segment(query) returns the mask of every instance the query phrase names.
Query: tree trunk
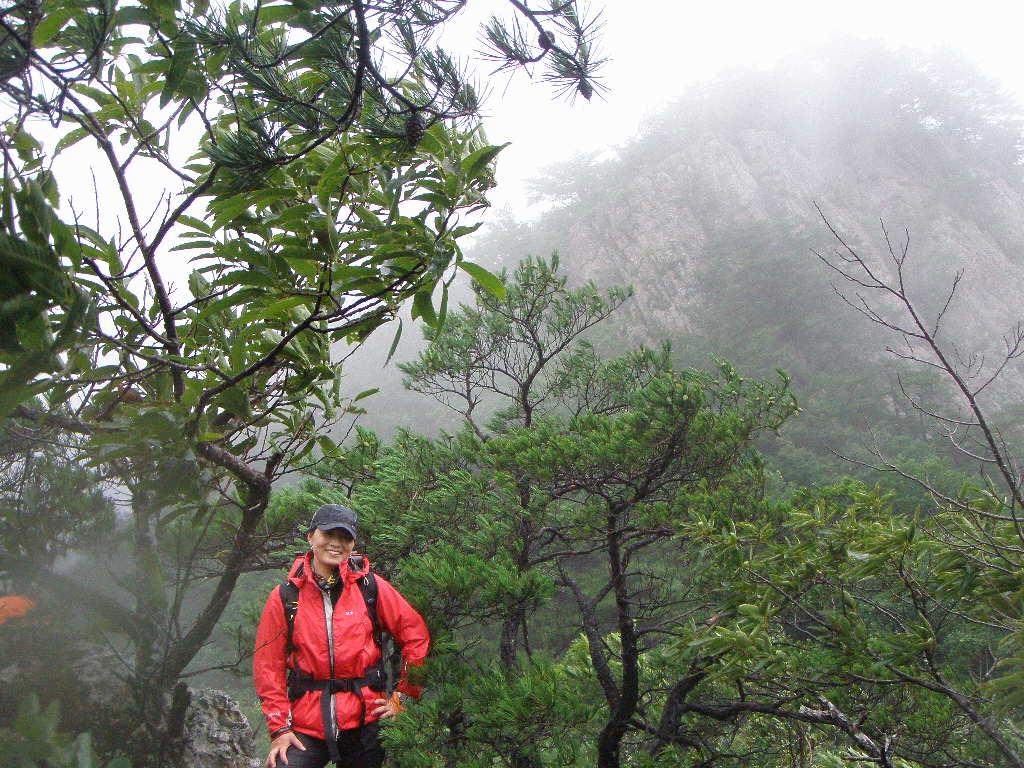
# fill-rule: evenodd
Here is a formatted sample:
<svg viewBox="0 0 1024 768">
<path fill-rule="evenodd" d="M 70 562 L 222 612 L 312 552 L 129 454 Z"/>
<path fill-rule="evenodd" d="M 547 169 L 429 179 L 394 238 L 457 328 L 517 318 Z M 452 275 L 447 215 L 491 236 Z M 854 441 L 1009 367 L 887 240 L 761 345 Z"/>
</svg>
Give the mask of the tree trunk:
<svg viewBox="0 0 1024 768">
<path fill-rule="evenodd" d="M 683 711 L 683 704 L 693 690 L 704 679 L 711 662 L 698 656 L 691 664 L 688 673 L 674 684 L 666 699 L 659 722 L 656 736 L 648 748 L 648 753 L 653 757 L 659 755 L 669 743 L 680 743 L 677 736 Z"/>
<path fill-rule="evenodd" d="M 608 512 L 606 534 L 610 574 L 615 600 L 618 627 L 620 636 L 622 676 L 618 699 L 611 708 L 609 718 L 598 739 L 598 768 L 620 768 L 620 754 L 621 742 L 635 713 L 639 695 L 639 664 L 640 650 L 634 622 L 630 613 L 630 604 L 621 550 L 618 509 L 614 507 Z"/>
</svg>

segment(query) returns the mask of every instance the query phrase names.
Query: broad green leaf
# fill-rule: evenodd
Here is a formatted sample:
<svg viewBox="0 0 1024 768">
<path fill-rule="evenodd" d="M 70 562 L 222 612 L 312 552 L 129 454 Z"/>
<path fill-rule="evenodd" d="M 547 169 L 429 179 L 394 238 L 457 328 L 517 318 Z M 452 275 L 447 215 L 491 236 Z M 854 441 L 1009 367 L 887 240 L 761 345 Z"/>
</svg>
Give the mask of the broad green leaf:
<svg viewBox="0 0 1024 768">
<path fill-rule="evenodd" d="M 460 164 L 463 171 L 469 178 L 477 178 L 481 172 L 486 168 L 503 149 L 510 145 L 511 142 L 507 142 L 501 145 L 484 147 L 474 152 L 464 159 Z"/>
<path fill-rule="evenodd" d="M 267 223 L 272 227 L 294 231 L 303 232 L 310 230 L 313 217 L 319 210 L 313 205 L 308 203 L 302 203 L 287 209 L 271 219 Z"/>
<path fill-rule="evenodd" d="M 164 412 L 156 410 L 147 410 L 132 419 L 132 427 L 135 438 L 153 437 L 161 441 L 170 440 L 180 437 L 181 431 L 180 425 L 172 419 Z"/>
<path fill-rule="evenodd" d="M 295 8 L 289 5 L 283 6 L 279 4 L 274 6 L 265 6 L 260 9 L 259 21 L 261 25 L 285 22 L 292 20 L 296 13 Z"/>
<path fill-rule="evenodd" d="M 213 281 L 212 286 L 237 285 L 244 285 L 270 287 L 276 287 L 281 283 L 271 275 L 257 270 L 238 270 L 226 274 Z"/>
<path fill-rule="evenodd" d="M 213 241 L 197 240 L 191 240 L 186 242 L 178 244 L 169 249 L 169 251 L 173 252 L 189 250 L 210 250 L 216 247 L 217 243 Z"/>
<path fill-rule="evenodd" d="M 180 8 L 180 0 L 142 0 L 144 6 L 152 12 L 157 15 L 162 22 L 172 22 L 175 14 Z"/>
<path fill-rule="evenodd" d="M 48 2 L 44 7 L 49 10 L 33 31 L 32 43 L 35 48 L 42 48 L 53 39 L 64 25 L 73 15 L 76 8 L 74 4 L 69 3 L 54 10 L 50 10 L 54 4 Z"/>
<path fill-rule="evenodd" d="M 55 155 L 79 142 L 84 138 L 90 135 L 88 130 L 84 128 L 78 128 L 69 132 L 58 141 L 55 147 L 54 153 Z"/>
<path fill-rule="evenodd" d="M 413 319 L 421 318 L 430 326 L 435 326 L 437 323 L 437 316 L 433 306 L 431 297 L 432 291 L 425 289 L 417 292 L 414 297 L 413 301 L 412 314 Z"/>
<path fill-rule="evenodd" d="M 456 239 L 472 233 L 478 230 L 482 226 L 483 222 L 479 222 L 471 226 L 459 226 L 450 231 L 450 236 Z"/>
<path fill-rule="evenodd" d="M 197 299 L 205 299 L 210 295 L 212 287 L 209 281 L 198 271 L 193 271 L 189 276 L 188 280 L 189 288 L 193 296 Z"/>
<path fill-rule="evenodd" d="M 182 224 L 186 225 L 207 235 L 213 234 L 213 229 L 205 222 L 195 217 L 187 215 L 181 215 L 178 220 Z"/>
<path fill-rule="evenodd" d="M 238 322 L 244 324 L 259 320 L 273 318 L 290 318 L 289 310 L 295 307 L 308 304 L 313 300 L 309 297 L 303 296 L 293 296 L 280 299 L 264 307 L 258 307 L 245 312 L 239 317 Z"/>
<path fill-rule="evenodd" d="M 312 280 L 319 274 L 320 266 L 318 262 L 310 258 L 302 258 L 289 254 L 285 259 L 289 266 L 297 273 L 303 277 Z"/>
<path fill-rule="evenodd" d="M 250 415 L 251 411 L 248 399 L 245 393 L 241 388 L 236 386 L 228 389 L 221 393 L 216 399 L 217 404 L 236 416 L 244 419 Z"/>
<path fill-rule="evenodd" d="M 159 23 L 159 16 L 154 13 L 149 9 L 137 6 L 126 6 L 117 9 L 115 20 L 117 24 L 124 25 L 134 24 L 139 25 L 154 26 Z"/>
<path fill-rule="evenodd" d="M 27 159 L 42 148 L 40 142 L 27 132 L 23 130 L 18 130 L 13 137 L 13 141 L 14 145 L 22 159 Z"/>
<path fill-rule="evenodd" d="M 500 299 L 504 299 L 506 295 L 505 285 L 500 278 L 479 265 L 472 262 L 464 261 L 460 261 L 457 266 L 465 272 L 496 298 Z"/>
<path fill-rule="evenodd" d="M 371 230 L 377 230 L 382 227 L 382 223 L 378 217 L 368 209 L 363 206 L 354 206 L 353 211 L 364 225 Z"/>
</svg>

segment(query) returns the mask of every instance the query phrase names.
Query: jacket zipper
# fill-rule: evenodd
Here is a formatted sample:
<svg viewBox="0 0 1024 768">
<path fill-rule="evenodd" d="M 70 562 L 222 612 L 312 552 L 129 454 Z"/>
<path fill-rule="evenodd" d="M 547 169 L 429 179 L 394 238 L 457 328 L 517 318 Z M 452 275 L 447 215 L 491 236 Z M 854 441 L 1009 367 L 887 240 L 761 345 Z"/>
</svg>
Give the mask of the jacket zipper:
<svg viewBox="0 0 1024 768">
<path fill-rule="evenodd" d="M 323 601 L 326 627 L 326 632 L 329 649 L 329 662 L 330 678 L 334 679 L 335 675 L 334 662 L 333 612 L 334 608 L 329 592 L 325 591 L 321 591 Z M 338 726 L 336 712 L 336 699 L 334 694 L 329 694 L 331 697 L 330 708 L 331 716 L 335 731 L 337 732 Z"/>
</svg>

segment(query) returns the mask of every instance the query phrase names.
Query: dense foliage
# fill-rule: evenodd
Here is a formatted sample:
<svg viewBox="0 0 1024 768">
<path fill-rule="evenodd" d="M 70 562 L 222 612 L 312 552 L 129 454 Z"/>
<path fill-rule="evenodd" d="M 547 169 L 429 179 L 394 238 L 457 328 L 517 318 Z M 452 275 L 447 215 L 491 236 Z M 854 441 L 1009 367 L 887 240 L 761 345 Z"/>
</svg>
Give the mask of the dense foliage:
<svg viewBox="0 0 1024 768">
<path fill-rule="evenodd" d="M 974 486 L 914 514 L 894 510 L 894 496 L 851 479 L 776 502 L 766 498 L 764 463 L 750 445 L 758 430 L 776 430 L 797 410 L 786 385 L 744 379 L 723 362 L 715 374 L 673 368 L 668 350 L 637 349 L 615 359 L 601 359 L 588 341 L 627 296 L 616 289 L 602 297 L 591 285 L 570 290 L 557 272 L 557 262 L 529 259 L 516 269 L 501 300 L 478 287 L 475 306 L 459 308 L 416 361 L 403 365 L 407 386 L 442 400 L 464 418 L 460 430 L 434 438 L 404 432 L 388 445 L 363 429 L 352 449 L 299 491 L 283 493 L 276 502 L 295 513 L 321 501 L 349 498 L 367 517 L 366 548 L 427 615 L 437 643 L 426 677 L 430 694 L 388 730 L 396 761 L 401 765 L 800 766 L 830 768 L 858 760 L 890 767 L 1020 765 L 1019 578 L 1015 502 Z"/>
<path fill-rule="evenodd" d="M 620 765 L 623 746 L 635 737 L 642 699 L 651 694 L 647 655 L 707 613 L 694 594 L 696 575 L 686 571 L 693 553 L 678 535 L 684 509 L 716 499 L 758 497 L 760 462 L 749 446 L 756 432 L 776 429 L 796 407 L 783 379 L 774 383 L 745 380 L 724 362 L 716 375 L 672 368 L 666 350 L 637 349 L 615 360 L 601 360 L 583 336 L 624 301 L 622 290 L 601 296 L 591 285 L 569 290 L 554 261 L 528 260 L 518 267 L 502 300 L 479 288 L 475 305 L 455 312 L 418 360 L 402 366 L 411 388 L 442 398 L 463 415 L 466 424 L 457 434 L 434 440 L 407 434 L 386 448 L 364 432 L 360 447 L 335 468 L 336 477 L 360 477 L 352 497 L 372 517 L 368 544 L 401 570 L 406 592 L 429 610 L 439 647 L 431 679 L 438 692 L 418 714 L 398 759 L 415 764 L 412 739 L 443 762 L 486 766 L 504 752 L 515 766 L 547 765 L 596 753 L 599 766 Z M 560 657 L 571 642 L 581 668 L 566 681 Z M 589 739 L 566 737 L 580 727 Z M 561 702 L 577 702 L 562 712 Z"/>
</svg>

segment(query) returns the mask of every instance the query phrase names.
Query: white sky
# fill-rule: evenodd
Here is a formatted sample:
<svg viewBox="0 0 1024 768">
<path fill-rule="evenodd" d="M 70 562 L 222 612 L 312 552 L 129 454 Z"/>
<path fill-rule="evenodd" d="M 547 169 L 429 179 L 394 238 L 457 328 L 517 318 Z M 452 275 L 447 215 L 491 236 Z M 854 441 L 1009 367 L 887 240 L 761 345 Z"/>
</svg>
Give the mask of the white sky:
<svg viewBox="0 0 1024 768">
<path fill-rule="evenodd" d="M 532 83 L 521 73 L 507 88 L 503 75 L 487 78 L 487 64 L 478 64 L 482 77 L 491 84 L 484 123 L 491 143 L 514 142 L 499 158 L 498 187 L 491 193 L 495 206 L 522 209 L 523 182 L 554 161 L 626 142 L 646 117 L 691 86 L 730 69 L 769 65 L 786 55 L 841 35 L 881 39 L 890 45 L 920 48 L 949 47 L 962 53 L 1024 103 L 1024 47 L 1020 44 L 1024 5 L 1010 0 L 967 2 L 904 0 L 841 2 L 834 0 L 717 0 L 589 0 L 592 12 L 602 8 L 605 27 L 600 51 L 608 58 L 604 81 L 609 88 L 604 101 L 576 99 L 575 105 L 555 98 L 553 90 L 544 83 Z M 464 52 L 476 47 L 467 39 L 486 12 L 507 6 L 505 0 L 470 3 L 468 11 L 482 15 L 464 16 L 445 42 Z"/>
</svg>

